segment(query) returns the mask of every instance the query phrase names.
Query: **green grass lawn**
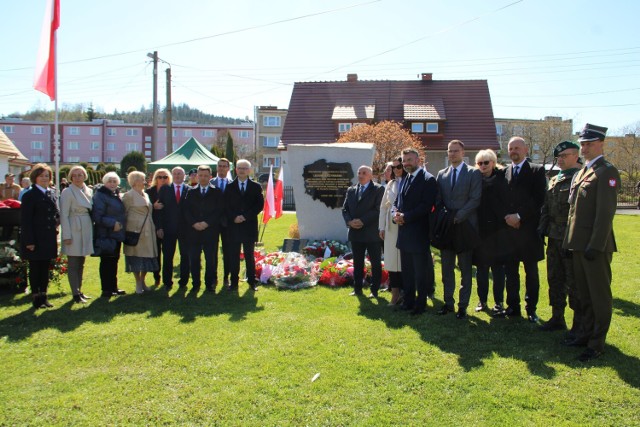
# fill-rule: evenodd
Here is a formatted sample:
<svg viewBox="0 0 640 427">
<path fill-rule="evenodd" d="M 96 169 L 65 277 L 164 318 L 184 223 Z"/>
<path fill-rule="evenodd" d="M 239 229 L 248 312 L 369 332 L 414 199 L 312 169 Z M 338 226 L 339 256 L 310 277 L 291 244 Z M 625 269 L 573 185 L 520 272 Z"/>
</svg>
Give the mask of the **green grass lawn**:
<svg viewBox="0 0 640 427">
<path fill-rule="evenodd" d="M 86 306 L 72 305 L 65 276 L 59 294 L 54 285 L 53 309 L 32 311 L 29 296 L 0 294 L 0 425 L 450 425 L 576 425 L 640 425 L 640 305 L 639 216 L 616 216 L 615 227 L 620 252 L 614 255 L 613 270 L 614 315 L 605 356 L 587 365 L 574 360 L 581 350 L 562 346 L 562 332 L 544 333 L 524 320 L 491 319 L 487 313 L 470 313 L 468 320 L 458 321 L 454 315 L 437 316 L 433 307 L 417 319 L 387 307 L 388 293 L 379 301 L 349 297 L 349 289 L 316 288 L 297 291 L 279 291 L 272 287 L 261 287 L 258 293 L 247 292 L 242 283 L 239 294 L 171 291 L 156 290 L 146 295 L 134 295 L 134 277 L 124 273 L 124 261 L 120 260 L 119 285 L 130 293 L 107 302 L 95 297 Z M 294 216 L 287 215 L 270 223 L 264 238 L 268 251 L 281 245 Z M 98 260 L 90 258 L 85 273 L 84 293 L 99 296 Z M 549 318 L 545 265 L 541 263 L 541 298 L 539 316 Z M 442 289 L 437 264 L 437 306 L 441 305 Z"/>
</svg>

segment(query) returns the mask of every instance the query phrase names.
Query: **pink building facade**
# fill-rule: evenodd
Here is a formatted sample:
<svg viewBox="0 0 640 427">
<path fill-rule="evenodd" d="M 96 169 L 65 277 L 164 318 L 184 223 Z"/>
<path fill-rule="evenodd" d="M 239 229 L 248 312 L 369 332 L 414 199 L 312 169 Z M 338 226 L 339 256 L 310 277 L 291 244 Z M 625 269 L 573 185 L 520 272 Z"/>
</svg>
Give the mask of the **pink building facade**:
<svg viewBox="0 0 640 427">
<path fill-rule="evenodd" d="M 142 151 L 149 162 L 160 159 L 168 155 L 166 144 L 167 138 L 165 125 L 158 125 L 158 141 L 154 145 L 152 139 L 153 129 L 151 124 L 132 124 L 119 121 L 97 119 L 92 122 L 64 122 L 59 124 L 60 144 L 60 164 L 70 164 L 84 162 L 96 164 L 101 162 L 119 164 L 124 155 L 133 151 Z M 17 119 L 1 119 L 0 128 L 24 155 L 33 163 L 41 162 L 54 163 L 54 124 L 50 122 L 34 121 L 25 121 Z M 173 137 L 172 152 L 192 137 L 207 147 L 211 147 L 221 133 L 229 132 L 233 138 L 236 151 L 239 155 L 254 153 L 254 128 L 252 123 L 236 125 L 202 125 L 192 122 L 174 122 L 172 131 Z"/>
</svg>

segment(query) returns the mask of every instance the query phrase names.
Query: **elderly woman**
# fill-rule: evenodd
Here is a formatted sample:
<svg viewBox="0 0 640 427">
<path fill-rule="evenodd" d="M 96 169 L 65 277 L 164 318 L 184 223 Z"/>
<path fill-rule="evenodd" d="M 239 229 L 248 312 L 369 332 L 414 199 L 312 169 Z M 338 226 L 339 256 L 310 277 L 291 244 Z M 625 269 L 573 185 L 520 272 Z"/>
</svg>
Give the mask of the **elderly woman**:
<svg viewBox="0 0 640 427">
<path fill-rule="evenodd" d="M 505 220 L 507 204 L 506 200 L 508 189 L 504 171 L 501 166 L 497 164 L 497 156 L 493 150 L 480 150 L 476 156 L 476 164 L 482 174 L 482 193 L 480 205 L 477 210 L 479 225 L 479 231 L 482 242 L 480 246 L 474 250 L 474 263 L 477 267 L 476 276 L 478 297 L 480 301 L 475 310 L 479 312 L 487 309 L 487 301 L 489 286 L 489 269 L 493 277 L 493 294 L 495 305 L 492 310 L 494 314 L 503 311 L 505 279 L 504 263 L 510 254 L 511 248 L 507 227 Z"/>
<path fill-rule="evenodd" d="M 103 185 L 97 188 L 94 194 L 92 216 L 95 224 L 94 235 L 94 255 L 99 256 L 100 260 L 99 272 L 101 281 L 102 297 L 109 299 L 113 296 L 126 294 L 124 290 L 118 289 L 117 280 L 118 263 L 120 255 L 121 243 L 124 239 L 125 235 L 124 229 L 125 225 L 125 209 L 118 193 L 118 187 L 120 183 L 120 177 L 114 172 L 107 172 L 103 178 Z"/>
<path fill-rule="evenodd" d="M 151 185 L 145 190 L 153 206 L 152 219 L 156 230 L 162 227 L 160 223 L 161 216 L 160 213 L 164 206 L 159 200 L 160 189 L 165 185 L 170 185 L 172 182 L 172 175 L 168 169 L 162 168 L 155 171 L 152 178 Z M 163 238 L 156 234 L 156 241 L 158 256 L 157 255 L 158 270 L 153 272 L 156 286 L 160 285 L 161 273 L 160 275 L 161 263 L 161 257 Z"/>
<path fill-rule="evenodd" d="M 62 233 L 62 241 L 61 252 L 68 256 L 68 278 L 72 293 L 74 303 L 86 303 L 90 298 L 82 293 L 82 279 L 85 260 L 85 256 L 93 254 L 93 224 L 91 216 L 93 191 L 87 187 L 84 182 L 87 178 L 87 173 L 83 166 L 76 165 L 71 168 L 69 172 L 71 183 L 60 195 L 60 221 Z"/>
<path fill-rule="evenodd" d="M 156 230 L 152 218 L 153 206 L 148 195 L 144 192 L 145 180 L 145 173 L 134 171 L 128 174 L 128 180 L 131 190 L 124 194 L 123 199 L 126 215 L 126 230 L 140 233 L 139 242 L 134 246 L 125 245 L 124 250 L 126 272 L 133 272 L 136 282 L 136 294 L 151 290 L 145 285 L 145 277 L 148 272 L 159 270 L 157 258 L 158 254 L 156 242 Z"/>
<path fill-rule="evenodd" d="M 406 173 L 403 168 L 401 156 L 388 163 L 385 170 L 385 178 L 387 182 L 381 204 L 379 218 L 379 233 L 384 242 L 384 265 L 389 274 L 389 286 L 391 290 L 391 296 L 390 306 L 398 305 L 401 301 L 400 291 L 403 287 L 401 271 L 401 264 L 400 251 L 396 248 L 396 244 L 398 233 L 398 225 L 392 221 L 392 209 L 398 193 L 399 183 Z"/>
<path fill-rule="evenodd" d="M 21 257 L 29 261 L 29 277 L 33 298 L 33 307 L 37 309 L 54 307 L 47 299 L 47 291 L 49 280 L 49 267 L 53 259 L 57 257 L 58 252 L 57 243 L 57 229 L 60 219 L 56 196 L 49 188 L 51 182 L 52 172 L 49 166 L 45 164 L 38 164 L 33 167 L 29 177 L 33 183 L 32 189 L 23 195 L 21 209 Z"/>
</svg>

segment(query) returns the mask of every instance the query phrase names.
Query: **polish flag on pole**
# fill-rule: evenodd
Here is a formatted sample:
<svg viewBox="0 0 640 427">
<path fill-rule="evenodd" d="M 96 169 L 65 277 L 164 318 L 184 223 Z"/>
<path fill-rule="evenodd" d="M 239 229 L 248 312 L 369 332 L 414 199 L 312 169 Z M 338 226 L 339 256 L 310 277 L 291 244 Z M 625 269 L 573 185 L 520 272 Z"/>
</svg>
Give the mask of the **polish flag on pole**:
<svg viewBox="0 0 640 427">
<path fill-rule="evenodd" d="M 60 0 L 46 0 L 46 9 L 42 29 L 41 38 L 36 67 L 36 73 L 33 88 L 49 96 L 52 101 L 56 99 L 56 32 L 60 24 Z"/>
<path fill-rule="evenodd" d="M 272 165 L 270 168 L 269 177 L 266 190 L 266 195 L 264 203 L 263 214 L 263 223 L 266 224 L 271 218 L 275 217 L 276 214 L 274 198 L 274 189 L 272 171 Z"/>
<path fill-rule="evenodd" d="M 283 166 L 281 166 L 279 170 L 279 175 L 276 182 L 275 187 L 274 195 L 275 207 L 275 218 L 282 216 L 284 194 L 283 189 L 284 185 L 283 180 Z"/>
</svg>

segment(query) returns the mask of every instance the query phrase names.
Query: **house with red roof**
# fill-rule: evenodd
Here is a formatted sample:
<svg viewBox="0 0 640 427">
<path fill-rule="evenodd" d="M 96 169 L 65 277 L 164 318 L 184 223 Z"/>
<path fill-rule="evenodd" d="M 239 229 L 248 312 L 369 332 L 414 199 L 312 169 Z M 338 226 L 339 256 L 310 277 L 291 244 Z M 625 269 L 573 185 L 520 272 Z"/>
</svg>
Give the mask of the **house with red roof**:
<svg viewBox="0 0 640 427">
<path fill-rule="evenodd" d="M 341 134 L 355 126 L 387 120 L 397 121 L 421 140 L 427 155 L 428 168 L 433 174 L 447 165 L 447 143 L 454 139 L 462 140 L 465 145 L 466 162 L 474 165 L 475 155 L 479 150 L 488 148 L 500 150 L 487 80 L 434 80 L 431 73 L 423 73 L 419 79 L 413 81 L 359 80 L 356 74 L 349 74 L 346 81 L 312 82 L 295 82 L 282 135 L 282 144 L 314 144 L 335 142 Z"/>
</svg>

